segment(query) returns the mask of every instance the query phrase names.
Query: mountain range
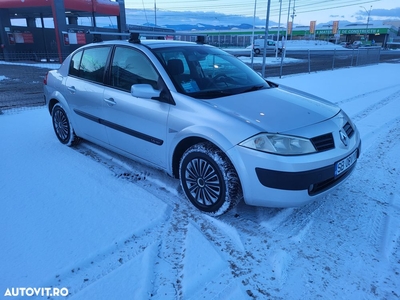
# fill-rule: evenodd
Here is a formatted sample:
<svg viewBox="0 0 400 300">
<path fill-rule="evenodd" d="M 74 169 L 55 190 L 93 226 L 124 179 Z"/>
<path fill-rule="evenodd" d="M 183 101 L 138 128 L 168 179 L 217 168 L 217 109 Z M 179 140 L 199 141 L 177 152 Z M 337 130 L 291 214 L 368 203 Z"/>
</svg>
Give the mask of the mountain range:
<svg viewBox="0 0 400 300">
<path fill-rule="evenodd" d="M 159 27 L 171 29 L 178 31 L 207 30 L 228 30 L 237 29 L 248 30 L 253 28 L 253 17 L 238 15 L 228 15 L 216 12 L 194 12 L 190 11 L 184 12 L 157 10 L 156 14 L 153 10 L 147 11 L 136 9 L 126 9 L 126 20 L 127 24 L 154 27 Z M 257 17 L 254 20 L 254 26 L 257 28 L 265 28 L 266 23 L 265 19 L 261 19 Z M 279 23 L 269 20 L 269 27 L 279 26 Z M 318 23 L 318 26 L 327 25 L 332 25 L 332 21 L 327 23 Z M 342 26 L 352 22 L 347 21 L 339 21 Z M 285 23 L 282 21 L 281 26 L 285 27 Z M 294 27 L 305 25 L 294 24 Z"/>
</svg>

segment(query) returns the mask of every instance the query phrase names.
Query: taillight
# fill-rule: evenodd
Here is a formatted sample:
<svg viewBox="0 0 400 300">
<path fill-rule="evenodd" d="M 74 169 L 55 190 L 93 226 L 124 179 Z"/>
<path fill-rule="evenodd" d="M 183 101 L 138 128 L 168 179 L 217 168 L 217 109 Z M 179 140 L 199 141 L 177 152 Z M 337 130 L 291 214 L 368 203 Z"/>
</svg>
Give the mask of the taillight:
<svg viewBox="0 0 400 300">
<path fill-rule="evenodd" d="M 47 83 L 48 71 L 45 76 L 43 81 L 44 85 L 47 85 Z"/>
</svg>

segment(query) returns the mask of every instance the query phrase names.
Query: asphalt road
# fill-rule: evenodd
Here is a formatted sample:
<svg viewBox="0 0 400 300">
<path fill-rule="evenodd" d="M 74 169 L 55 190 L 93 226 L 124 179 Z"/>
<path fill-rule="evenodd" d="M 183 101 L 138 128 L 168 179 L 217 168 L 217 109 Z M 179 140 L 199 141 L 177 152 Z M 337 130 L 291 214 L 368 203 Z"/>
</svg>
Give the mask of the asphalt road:
<svg viewBox="0 0 400 300">
<path fill-rule="evenodd" d="M 281 67 L 280 65 L 268 65 L 265 69 L 265 77 L 276 77 L 299 73 L 304 73 L 346 67 L 388 62 L 393 63 L 400 63 L 400 51 L 392 51 L 382 50 L 377 54 L 371 54 L 367 57 L 359 54 L 357 57 L 356 51 L 346 52 L 337 51 L 335 55 L 333 51 L 310 51 L 310 60 L 308 56 L 308 51 L 287 51 L 287 57 L 294 58 L 302 61 L 300 62 L 285 64 Z M 44 105 L 43 90 L 43 80 L 45 75 L 48 70 L 44 68 L 40 68 L 31 66 L 7 65 L 0 64 L 0 76 L 2 75 L 7 78 L 0 81 L 0 111 L 5 109 Z M 262 71 L 262 65 L 254 65 L 255 71 Z"/>
<path fill-rule="evenodd" d="M 7 79 L 0 80 L 0 111 L 6 109 L 24 107 L 45 105 L 43 94 L 43 82 L 45 74 L 48 70 L 44 68 L 40 68 L 32 66 L 7 65 L 0 64 L 0 76 L 4 75 Z"/>
</svg>

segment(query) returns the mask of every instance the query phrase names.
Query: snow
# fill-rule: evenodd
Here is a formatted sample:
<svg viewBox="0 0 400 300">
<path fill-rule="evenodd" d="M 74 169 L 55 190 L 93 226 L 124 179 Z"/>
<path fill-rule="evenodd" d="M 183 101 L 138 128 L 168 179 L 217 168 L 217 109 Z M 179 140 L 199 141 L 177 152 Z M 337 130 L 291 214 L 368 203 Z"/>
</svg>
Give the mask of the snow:
<svg viewBox="0 0 400 300">
<path fill-rule="evenodd" d="M 161 172 L 126 159 L 84 141 L 72 148 L 64 147 L 54 135 L 49 114 L 45 108 L 4 111 L 0 118 L 0 222 L 2 246 L 0 250 L 0 296 L 13 288 L 67 288 L 71 299 L 370 299 L 400 299 L 400 159 L 400 99 L 399 64 L 381 64 L 276 78 L 272 81 L 315 94 L 340 105 L 356 123 L 362 136 L 362 153 L 355 171 L 348 180 L 324 198 L 300 208 L 274 209 L 245 206 L 242 202 L 228 214 L 214 218 L 196 211 L 184 198 L 178 182 Z"/>
<path fill-rule="evenodd" d="M 330 42 L 318 40 L 289 40 L 282 42 L 281 40 L 279 46 L 283 43 L 287 50 L 309 50 L 307 49 L 314 50 L 345 50 L 343 51 L 350 50 L 338 44 L 335 44 Z"/>
</svg>

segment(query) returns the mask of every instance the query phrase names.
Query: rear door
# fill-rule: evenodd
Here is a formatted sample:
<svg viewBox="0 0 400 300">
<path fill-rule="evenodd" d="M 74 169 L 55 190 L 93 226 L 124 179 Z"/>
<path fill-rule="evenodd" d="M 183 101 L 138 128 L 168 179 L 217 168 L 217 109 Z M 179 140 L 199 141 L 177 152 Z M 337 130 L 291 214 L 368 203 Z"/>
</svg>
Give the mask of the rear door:
<svg viewBox="0 0 400 300">
<path fill-rule="evenodd" d="M 111 46 L 98 46 L 85 49 L 75 54 L 72 58 L 69 70 L 69 75 L 66 80 L 65 87 L 66 87 L 65 96 L 73 113 L 74 128 L 78 136 L 85 138 L 98 140 L 103 142 L 107 142 L 107 137 L 105 128 L 101 121 L 104 117 L 104 75 L 108 57 L 111 51 Z"/>
</svg>

